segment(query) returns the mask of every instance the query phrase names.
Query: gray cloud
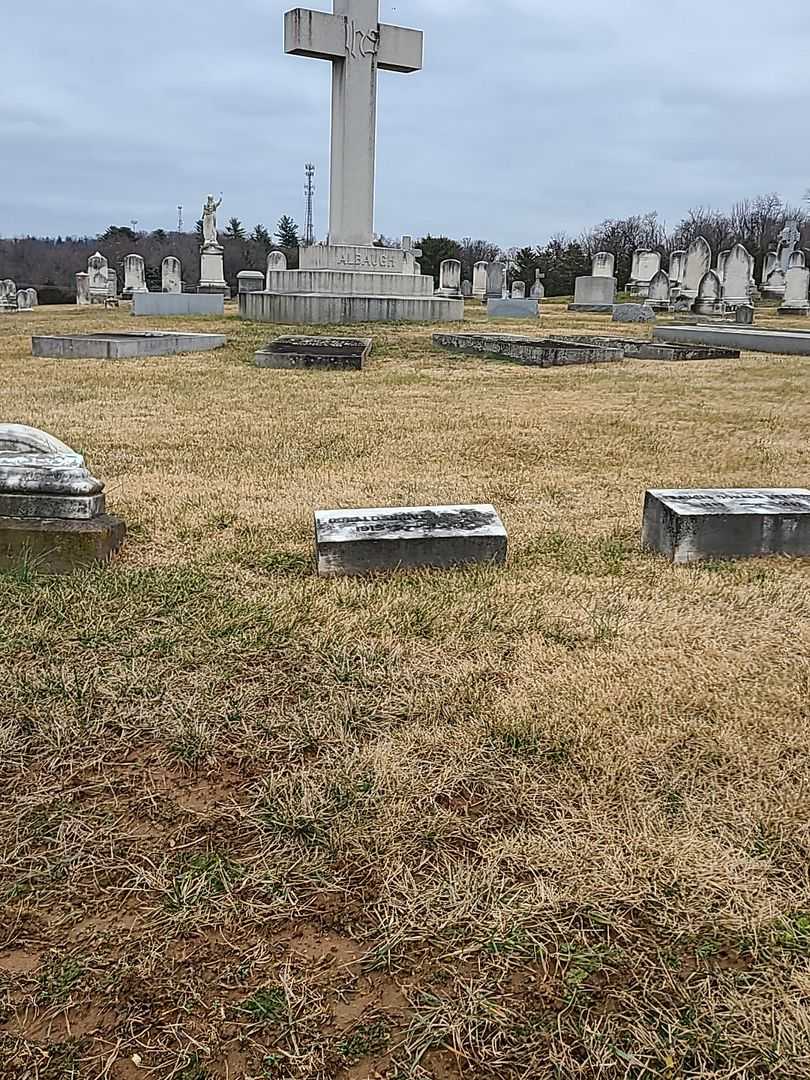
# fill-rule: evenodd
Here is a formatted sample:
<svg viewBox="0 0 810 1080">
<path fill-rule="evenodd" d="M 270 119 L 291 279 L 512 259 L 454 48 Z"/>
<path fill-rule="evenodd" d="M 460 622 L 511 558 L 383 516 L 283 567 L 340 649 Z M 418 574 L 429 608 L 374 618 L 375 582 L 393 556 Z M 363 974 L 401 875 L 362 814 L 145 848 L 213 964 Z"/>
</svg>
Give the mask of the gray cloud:
<svg viewBox="0 0 810 1080">
<path fill-rule="evenodd" d="M 682 0 L 676 8 L 634 0 L 584 0 L 552 7 L 539 0 L 381 0 L 381 18 L 426 30 L 425 71 L 415 75 L 380 74 L 377 228 L 387 234 L 437 232 L 488 237 L 502 243 L 540 242 L 558 230 L 575 232 L 606 217 L 655 208 L 673 222 L 692 204 L 725 206 L 745 195 L 774 190 L 796 201 L 810 184 L 810 172 L 803 141 L 810 78 L 804 57 L 810 32 L 808 0 L 782 0 L 777 8 L 754 0 Z M 33 9 L 15 3 L 4 15 L 1 51 L 4 91 L 0 106 L 0 232 L 81 234 L 137 219 L 143 228 L 172 227 L 181 202 L 188 222 L 195 220 L 207 191 L 224 192 L 224 215 L 272 225 L 285 211 L 302 217 L 303 163 L 312 158 L 318 169 L 317 230 L 325 232 L 329 141 L 329 64 L 283 55 L 282 14 L 294 0 L 198 0 L 193 6 L 147 0 L 128 6 L 93 0 L 66 6 L 63 0 L 40 0 Z M 328 11 L 330 0 L 316 0 L 312 6 Z"/>
</svg>

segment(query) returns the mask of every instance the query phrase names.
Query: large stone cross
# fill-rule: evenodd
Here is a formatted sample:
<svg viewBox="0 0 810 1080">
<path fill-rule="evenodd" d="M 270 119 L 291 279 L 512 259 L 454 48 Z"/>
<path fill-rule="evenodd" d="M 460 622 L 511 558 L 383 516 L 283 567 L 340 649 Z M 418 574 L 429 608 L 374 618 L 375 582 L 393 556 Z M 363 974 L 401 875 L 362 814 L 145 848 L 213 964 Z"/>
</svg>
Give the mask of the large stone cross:
<svg viewBox="0 0 810 1080">
<path fill-rule="evenodd" d="M 379 0 L 333 0 L 334 14 L 296 8 L 285 14 L 285 52 L 328 60 L 333 63 L 329 244 L 370 245 L 373 241 L 377 82 L 377 69 L 407 73 L 422 69 L 423 33 L 379 22 Z"/>
</svg>

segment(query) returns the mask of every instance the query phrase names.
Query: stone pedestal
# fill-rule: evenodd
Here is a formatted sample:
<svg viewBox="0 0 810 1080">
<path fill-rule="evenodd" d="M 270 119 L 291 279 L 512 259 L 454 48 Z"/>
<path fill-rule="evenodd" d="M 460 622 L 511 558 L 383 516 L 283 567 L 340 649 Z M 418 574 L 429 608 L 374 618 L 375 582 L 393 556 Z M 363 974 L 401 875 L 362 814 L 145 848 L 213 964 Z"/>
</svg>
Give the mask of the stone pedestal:
<svg viewBox="0 0 810 1080">
<path fill-rule="evenodd" d="M 240 317 L 256 321 L 298 325 L 347 324 L 361 322 L 415 321 L 434 322 L 462 321 L 464 317 L 464 301 L 459 292 L 454 296 L 434 295 L 433 277 L 410 271 L 415 264 L 412 253 L 403 249 L 358 245 L 312 245 L 299 249 L 299 270 L 268 268 L 265 291 L 240 294 Z"/>
<path fill-rule="evenodd" d="M 125 542 L 126 528 L 123 519 L 112 515 L 102 515 L 90 520 L 65 520 L 0 518 L 0 569 L 7 570 L 29 565 L 41 573 L 63 574 L 109 561 Z"/>
<path fill-rule="evenodd" d="M 224 249 L 218 243 L 206 243 L 201 250 L 201 266 L 200 281 L 197 291 L 201 293 L 215 293 L 230 297 L 230 289 L 224 277 Z"/>
<path fill-rule="evenodd" d="M 324 369 L 329 370 L 361 370 L 372 348 L 372 338 L 345 338 L 292 336 L 277 339 L 256 352 L 255 361 L 257 367 L 292 370 Z"/>
</svg>

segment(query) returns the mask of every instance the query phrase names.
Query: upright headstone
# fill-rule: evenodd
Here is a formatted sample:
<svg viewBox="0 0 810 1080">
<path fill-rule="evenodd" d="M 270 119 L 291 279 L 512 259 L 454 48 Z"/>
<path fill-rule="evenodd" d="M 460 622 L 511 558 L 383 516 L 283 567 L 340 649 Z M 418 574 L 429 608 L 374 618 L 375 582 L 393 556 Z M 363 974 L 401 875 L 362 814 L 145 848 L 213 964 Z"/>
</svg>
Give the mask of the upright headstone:
<svg viewBox="0 0 810 1080">
<path fill-rule="evenodd" d="M 631 278 L 628 284 L 628 291 L 633 294 L 646 296 L 649 289 L 649 283 L 661 267 L 661 257 L 658 252 L 646 250 L 638 250 L 633 255 Z"/>
<path fill-rule="evenodd" d="M 265 287 L 265 276 L 259 271 L 244 270 L 237 274 L 237 291 L 239 294 L 253 292 L 261 292 Z"/>
<path fill-rule="evenodd" d="M 783 302 L 779 309 L 779 314 L 806 316 L 810 313 L 810 304 L 809 300 L 810 288 L 810 270 L 804 267 L 796 266 L 788 270 L 786 276 L 786 287 Z"/>
<path fill-rule="evenodd" d="M 727 253 L 725 261 L 725 271 L 722 281 L 722 297 L 726 306 L 735 308 L 740 305 L 747 305 L 751 300 L 752 257 L 746 248 L 741 244 L 737 244 Z"/>
<path fill-rule="evenodd" d="M 768 278 L 773 270 L 777 268 L 779 261 L 776 252 L 770 251 L 765 255 L 761 280 L 761 284 L 763 291 L 767 284 Z"/>
<path fill-rule="evenodd" d="M 118 295 L 118 278 L 117 271 L 108 268 L 108 284 L 107 295 L 109 299 L 117 299 Z"/>
<path fill-rule="evenodd" d="M 722 283 L 724 282 L 725 276 L 726 264 L 730 254 L 730 249 L 719 252 L 716 272 Z"/>
<path fill-rule="evenodd" d="M 685 250 L 677 250 L 672 253 L 670 257 L 669 272 L 669 277 L 673 292 L 677 292 L 678 288 L 682 285 L 685 272 L 685 268 L 687 253 Z"/>
<path fill-rule="evenodd" d="M 487 290 L 486 295 L 487 299 L 503 299 L 504 293 L 506 282 L 506 269 L 504 264 L 498 261 L 488 263 L 487 278 Z"/>
<path fill-rule="evenodd" d="M 143 257 L 137 254 L 130 254 L 124 258 L 124 297 L 130 297 L 136 293 L 146 292 L 145 265 Z"/>
<path fill-rule="evenodd" d="M 582 276 L 575 279 L 575 293 L 573 303 L 568 305 L 568 311 L 576 311 L 612 314 L 615 302 L 617 283 L 615 278 Z"/>
<path fill-rule="evenodd" d="M 515 280 L 512 285 L 511 294 L 512 299 L 526 299 L 526 285 L 524 281 L 520 280 Z"/>
<path fill-rule="evenodd" d="M 182 293 L 182 267 L 179 258 L 172 256 L 168 256 L 163 259 L 161 268 L 162 278 L 162 292 L 172 294 Z"/>
<path fill-rule="evenodd" d="M 806 259 L 805 252 L 801 250 L 795 250 L 790 256 L 788 270 L 798 268 L 806 268 Z"/>
<path fill-rule="evenodd" d="M 287 270 L 287 262 L 286 255 L 280 251 L 271 251 L 267 257 L 267 272 L 266 287 L 269 292 L 271 289 L 271 279 L 270 275 L 277 272 Z"/>
<path fill-rule="evenodd" d="M 90 302 L 105 304 L 108 293 L 108 260 L 98 251 L 88 259 L 89 288 Z"/>
<path fill-rule="evenodd" d="M 722 310 L 722 285 L 716 271 L 710 270 L 704 274 L 699 285 L 697 297 L 693 306 L 694 313 L 704 315 L 712 315 L 719 314 Z"/>
<path fill-rule="evenodd" d="M 607 252 L 597 252 L 594 256 L 592 262 L 592 276 L 597 277 L 606 277 L 610 278 L 614 277 L 615 269 L 615 257 L 613 253 Z"/>
<path fill-rule="evenodd" d="M 464 278 L 462 281 L 461 289 L 462 295 L 466 298 L 470 298 L 472 295 L 472 282 L 468 279 Z"/>
<path fill-rule="evenodd" d="M 777 261 L 782 270 L 787 271 L 790 265 L 790 259 L 792 255 L 798 247 L 800 243 L 801 234 L 796 220 L 789 220 L 780 234 L 777 251 Z"/>
<path fill-rule="evenodd" d="M 690 245 L 687 251 L 684 274 L 680 293 L 689 298 L 697 298 L 699 286 L 706 274 L 710 271 L 712 258 L 710 246 L 703 236 L 699 236 Z"/>
<path fill-rule="evenodd" d="M 483 299 L 487 293 L 487 273 L 488 263 L 485 261 L 479 261 L 474 265 L 473 272 L 473 279 L 472 288 L 473 296 Z"/>
<path fill-rule="evenodd" d="M 535 281 L 530 292 L 530 298 L 539 300 L 544 298 L 545 294 L 544 285 L 542 279 L 544 276 L 539 269 L 535 271 Z"/>
<path fill-rule="evenodd" d="M 85 272 L 80 272 L 76 274 L 77 306 L 83 306 L 90 305 L 91 301 L 90 296 L 90 275 Z"/>
<path fill-rule="evenodd" d="M 37 291 L 33 288 L 28 288 L 26 291 L 28 298 L 28 305 L 30 308 L 37 307 L 39 303 Z"/>
<path fill-rule="evenodd" d="M 18 290 L 16 297 L 17 310 L 21 311 L 30 309 L 32 305 L 29 290 L 25 289 L 23 290 Z"/>
<path fill-rule="evenodd" d="M 671 288 L 668 274 L 663 270 L 659 270 L 650 281 L 647 300 L 650 307 L 655 311 L 665 311 L 669 309 Z"/>
<path fill-rule="evenodd" d="M 762 291 L 764 296 L 773 299 L 782 299 L 785 295 L 787 280 L 786 273 L 778 263 L 769 274 Z"/>
<path fill-rule="evenodd" d="M 440 275 L 438 293 L 445 296 L 457 296 L 461 295 L 461 275 L 462 269 L 461 262 L 456 259 L 446 259 L 441 262 L 440 267 Z"/>
<path fill-rule="evenodd" d="M 0 306 L 4 305 L 10 308 L 12 307 L 16 308 L 16 300 L 17 290 L 16 283 L 11 279 L 5 279 L 0 282 Z"/>
</svg>

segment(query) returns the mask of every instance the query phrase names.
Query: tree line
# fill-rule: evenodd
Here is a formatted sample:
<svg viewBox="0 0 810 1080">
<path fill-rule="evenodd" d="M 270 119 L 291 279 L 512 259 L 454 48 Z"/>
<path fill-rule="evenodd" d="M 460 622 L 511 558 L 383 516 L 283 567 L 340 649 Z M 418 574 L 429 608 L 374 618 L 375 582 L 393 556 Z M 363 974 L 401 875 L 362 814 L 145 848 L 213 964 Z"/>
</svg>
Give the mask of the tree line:
<svg viewBox="0 0 810 1080">
<path fill-rule="evenodd" d="M 530 289 L 538 270 L 543 274 L 546 296 L 572 295 L 576 277 L 590 273 L 592 257 L 600 250 L 614 253 L 619 289 L 630 280 L 633 251 L 644 249 L 661 252 L 665 265 L 672 251 L 686 249 L 697 236 L 704 235 L 715 256 L 741 242 L 755 258 L 757 276 L 768 252 L 775 249 L 779 234 L 790 219 L 798 222 L 802 247 L 810 245 L 810 215 L 806 209 L 788 204 L 774 193 L 741 200 L 728 211 L 699 207 L 691 209 L 672 230 L 653 212 L 604 221 L 574 238 L 560 232 L 541 244 L 503 249 L 491 241 L 427 236 L 420 240 L 422 273 L 432 275 L 438 285 L 440 264 L 445 259 L 460 259 L 463 278 L 472 281 L 475 262 L 502 259 L 509 265 L 509 282 L 522 279 Z M 123 260 L 127 254 L 139 254 L 145 259 L 147 287 L 158 292 L 161 287 L 161 266 L 164 256 L 174 255 L 181 259 L 184 280 L 191 289 L 198 284 L 203 221 L 199 220 L 194 232 L 136 232 L 128 227 L 113 225 L 96 238 L 40 238 L 0 239 L 0 278 L 12 278 L 20 288 L 35 287 L 43 303 L 75 300 L 75 274 L 85 268 L 89 257 L 99 248 L 119 274 L 119 283 L 123 285 Z M 273 233 L 261 223 L 249 231 L 238 218 L 232 217 L 218 236 L 224 250 L 225 278 L 235 291 L 239 270 L 264 270 L 270 250 L 284 250 L 290 269 L 298 266 L 299 229 L 290 215 L 283 215 Z M 381 237 L 376 243 L 393 247 L 394 241 Z"/>
</svg>

